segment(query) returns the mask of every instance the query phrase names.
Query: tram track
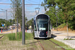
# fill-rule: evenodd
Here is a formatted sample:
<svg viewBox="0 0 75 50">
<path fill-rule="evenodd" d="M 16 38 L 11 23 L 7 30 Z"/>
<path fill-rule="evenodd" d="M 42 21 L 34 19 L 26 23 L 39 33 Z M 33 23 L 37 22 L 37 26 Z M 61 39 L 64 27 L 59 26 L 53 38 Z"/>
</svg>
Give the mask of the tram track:
<svg viewBox="0 0 75 50">
<path fill-rule="evenodd" d="M 1 40 L 4 36 L 3 34 L 0 38 Z"/>
<path fill-rule="evenodd" d="M 50 43 L 53 43 L 55 45 L 59 47 L 60 47 L 61 50 L 66 50 L 66 49 L 59 45 L 50 40 L 47 40 L 50 42 L 48 43 L 47 42 L 45 41 L 41 41 L 45 44 L 49 47 L 49 46 L 54 49 L 52 45 L 51 47 L 51 44 L 48 44 Z M 40 47 L 41 45 L 42 50 L 45 50 L 46 49 L 43 45 L 38 39 L 37 42 L 38 40 Z"/>
<path fill-rule="evenodd" d="M 50 40 L 49 41 L 58 46 L 63 50 L 67 50 L 66 49 L 59 45 Z"/>
<path fill-rule="evenodd" d="M 41 46 L 42 50 L 46 50 L 45 49 L 39 40 L 36 41 L 38 41 L 40 46 Z"/>
</svg>

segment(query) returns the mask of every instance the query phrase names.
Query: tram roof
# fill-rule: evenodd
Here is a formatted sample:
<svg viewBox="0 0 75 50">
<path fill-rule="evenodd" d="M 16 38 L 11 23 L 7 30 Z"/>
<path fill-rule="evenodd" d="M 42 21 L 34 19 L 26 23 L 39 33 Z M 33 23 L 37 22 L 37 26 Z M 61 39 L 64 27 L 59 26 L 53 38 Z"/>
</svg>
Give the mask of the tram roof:
<svg viewBox="0 0 75 50">
<path fill-rule="evenodd" d="M 44 15 L 48 16 L 49 19 L 49 16 L 45 14 L 37 14 L 39 15 L 35 15 L 34 20 L 36 20 L 36 17 L 40 15 Z"/>
</svg>

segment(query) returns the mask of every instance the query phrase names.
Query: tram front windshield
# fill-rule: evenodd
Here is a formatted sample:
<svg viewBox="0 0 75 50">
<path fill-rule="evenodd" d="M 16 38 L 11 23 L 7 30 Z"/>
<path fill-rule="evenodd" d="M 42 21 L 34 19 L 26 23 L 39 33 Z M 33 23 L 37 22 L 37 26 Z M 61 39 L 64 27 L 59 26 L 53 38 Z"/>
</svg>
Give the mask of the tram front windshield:
<svg viewBox="0 0 75 50">
<path fill-rule="evenodd" d="M 38 30 L 48 30 L 48 19 L 39 19 L 37 20 Z"/>
</svg>

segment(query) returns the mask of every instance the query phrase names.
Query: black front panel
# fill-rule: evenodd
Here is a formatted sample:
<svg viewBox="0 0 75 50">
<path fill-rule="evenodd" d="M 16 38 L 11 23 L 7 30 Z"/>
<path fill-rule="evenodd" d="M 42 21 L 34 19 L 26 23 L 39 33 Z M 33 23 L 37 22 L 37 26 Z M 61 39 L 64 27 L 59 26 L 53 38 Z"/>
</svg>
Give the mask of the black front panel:
<svg viewBox="0 0 75 50">
<path fill-rule="evenodd" d="M 47 31 L 40 31 L 39 37 L 47 37 L 46 32 Z"/>
<path fill-rule="evenodd" d="M 37 16 L 36 19 L 36 20 L 39 19 L 48 19 L 48 16 L 44 14 L 41 14 Z"/>
</svg>

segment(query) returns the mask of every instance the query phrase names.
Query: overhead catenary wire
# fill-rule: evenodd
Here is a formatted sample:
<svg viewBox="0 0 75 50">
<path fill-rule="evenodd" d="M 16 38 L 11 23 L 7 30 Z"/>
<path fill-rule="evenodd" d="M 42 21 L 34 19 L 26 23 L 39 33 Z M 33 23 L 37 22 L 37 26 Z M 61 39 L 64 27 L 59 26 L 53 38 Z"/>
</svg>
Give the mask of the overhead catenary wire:
<svg viewBox="0 0 75 50">
<path fill-rule="evenodd" d="M 1 12 L 5 12 L 6 9 L 1 9 L 0 7 L 0 10 L 4 10 L 2 11 L 0 11 Z M 27 12 L 36 12 L 34 11 L 24 11 Z M 12 11 L 7 11 L 10 12 L 14 12 Z"/>
<path fill-rule="evenodd" d="M 7 12 L 15 12 L 11 10 L 7 10 Z M 5 12 L 6 11 L 6 9 L 3 9 L 3 11 L 0 11 L 0 12 Z M 4 10 L 5 10 L 5 11 Z"/>
<path fill-rule="evenodd" d="M 27 5 L 36 5 L 40 6 L 41 4 L 36 2 L 35 4 L 34 3 L 30 3 L 28 4 L 28 3 L 24 5 Z M 8 6 L 13 4 L 11 3 L 0 3 L 0 5 L 8 5 Z M 24 11 L 27 12 L 36 12 L 34 11 Z M 28 1 L 33 2 L 35 2 L 31 0 L 27 1 L 30 2 Z M 12 11 L 7 11 L 10 12 L 14 12 Z M 0 11 L 0 12 L 4 12 L 2 11 Z"/>
<path fill-rule="evenodd" d="M 12 5 L 12 3 L 0 3 L 0 5 Z M 42 4 L 24 4 L 27 5 L 38 5 L 38 6 Z"/>
<path fill-rule="evenodd" d="M 5 5 L 12 5 L 12 3 L 0 3 L 0 4 Z M 40 4 L 24 4 L 27 5 L 42 5 Z"/>
<path fill-rule="evenodd" d="M 29 0 L 29 1 L 37 3 L 38 2 L 32 1 L 34 0 Z"/>
<path fill-rule="evenodd" d="M 27 2 L 32 3 L 38 3 L 31 0 L 26 0 Z"/>
</svg>

